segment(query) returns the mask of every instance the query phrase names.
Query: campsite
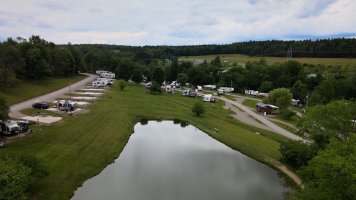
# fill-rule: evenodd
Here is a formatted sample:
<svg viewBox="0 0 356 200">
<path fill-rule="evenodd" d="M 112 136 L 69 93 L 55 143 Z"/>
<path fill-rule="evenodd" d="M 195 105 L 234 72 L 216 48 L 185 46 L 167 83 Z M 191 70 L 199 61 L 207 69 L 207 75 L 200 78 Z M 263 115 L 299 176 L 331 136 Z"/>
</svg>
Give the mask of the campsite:
<svg viewBox="0 0 356 200">
<path fill-rule="evenodd" d="M 233 1 L 193 0 L 189 3 L 177 0 L 117 1 L 18 1 L 2 0 L 0 4 L 0 200 L 138 200 L 229 200 L 236 199 L 259 200 L 284 200 L 355 199 L 356 176 L 356 28 L 355 20 L 356 1 L 341 0 L 329 1 L 306 1 L 249 0 Z"/>
</svg>

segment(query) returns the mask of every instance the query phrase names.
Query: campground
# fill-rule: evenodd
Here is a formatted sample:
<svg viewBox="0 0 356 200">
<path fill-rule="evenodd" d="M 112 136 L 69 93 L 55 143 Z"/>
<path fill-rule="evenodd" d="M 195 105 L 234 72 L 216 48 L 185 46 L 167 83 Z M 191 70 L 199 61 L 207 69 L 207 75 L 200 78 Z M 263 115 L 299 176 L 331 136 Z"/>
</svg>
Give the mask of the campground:
<svg viewBox="0 0 356 200">
<path fill-rule="evenodd" d="M 43 125 L 33 126 L 33 133 L 13 141 L 5 148 L 0 151 L 0 156 L 19 153 L 31 154 L 38 158 L 48 168 L 49 176 L 36 184 L 35 189 L 36 199 L 69 199 L 77 187 L 89 178 L 97 174 L 104 168 L 118 157 L 128 141 L 135 125 L 138 121 L 155 120 L 170 120 L 188 122 L 224 144 L 274 168 L 278 168 L 273 160 L 278 161 L 280 157 L 279 143 L 288 139 L 277 134 L 261 129 L 250 126 L 232 118 L 231 111 L 224 109 L 222 100 L 214 104 L 205 103 L 206 113 L 200 117 L 196 117 L 190 110 L 193 103 L 202 99 L 187 98 L 177 94 L 148 94 L 145 87 L 130 84 L 121 92 L 116 84 L 112 89 L 101 97 L 99 101 L 89 106 L 90 112 L 81 115 L 66 117 L 61 121 L 52 125 Z"/>
</svg>

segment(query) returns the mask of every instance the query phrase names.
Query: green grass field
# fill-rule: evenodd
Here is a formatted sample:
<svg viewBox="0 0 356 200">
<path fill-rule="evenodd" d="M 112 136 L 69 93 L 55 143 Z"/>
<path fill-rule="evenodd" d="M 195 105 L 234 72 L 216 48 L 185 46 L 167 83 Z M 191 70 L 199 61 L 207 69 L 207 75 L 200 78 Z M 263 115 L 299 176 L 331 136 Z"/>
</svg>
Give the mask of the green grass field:
<svg viewBox="0 0 356 200">
<path fill-rule="evenodd" d="M 8 87 L 2 87 L 0 92 L 0 96 L 4 97 L 8 105 L 12 105 L 32 98 L 51 92 L 62 88 L 68 85 L 84 79 L 87 76 L 79 75 L 81 76 L 76 76 L 60 78 L 53 78 L 45 80 L 39 81 L 28 81 L 18 80 L 14 86 Z"/>
<path fill-rule="evenodd" d="M 251 127 L 229 117 L 230 111 L 222 108 L 223 102 L 219 101 L 213 106 L 209 104 L 204 104 L 207 112 L 201 117 L 196 117 L 191 111 L 191 107 L 194 102 L 202 100 L 173 95 L 155 95 L 147 94 L 144 87 L 131 85 L 121 92 L 116 85 L 100 101 L 90 106 L 90 112 L 79 116 L 66 117 L 60 122 L 50 126 L 33 126 L 33 133 L 12 142 L 0 151 L 0 156 L 12 153 L 27 153 L 35 156 L 49 169 L 49 176 L 35 185 L 36 194 L 35 199 L 44 199 L 48 200 L 69 199 L 77 188 L 87 179 L 97 174 L 118 157 L 126 144 L 133 130 L 135 123 L 142 119 L 168 119 L 172 120 L 176 118 L 187 121 L 228 146 L 262 162 L 267 162 L 265 158 L 269 157 L 279 160 L 279 146 L 281 141 L 286 141 L 287 139 L 274 133 Z M 218 129 L 217 133 L 213 131 L 214 127 Z M 257 136 L 256 132 L 262 133 Z"/>
<path fill-rule="evenodd" d="M 257 61 L 261 59 L 261 58 L 265 58 L 268 64 L 271 64 L 284 62 L 288 60 L 286 57 L 251 57 L 246 55 L 238 54 L 222 54 L 218 55 L 212 55 L 196 56 L 180 57 L 179 60 L 186 60 L 190 61 L 197 60 L 206 60 L 209 62 L 215 58 L 216 56 L 220 56 L 222 62 L 227 61 L 228 64 L 237 63 L 243 65 L 247 62 L 250 61 Z M 334 65 L 356 65 L 356 58 L 295 58 L 292 60 L 295 60 L 303 64 L 305 63 L 309 64 L 313 64 Z"/>
<path fill-rule="evenodd" d="M 242 103 L 242 104 L 251 108 L 256 108 L 256 104 L 260 102 L 261 101 L 250 99 L 245 99 Z"/>
</svg>

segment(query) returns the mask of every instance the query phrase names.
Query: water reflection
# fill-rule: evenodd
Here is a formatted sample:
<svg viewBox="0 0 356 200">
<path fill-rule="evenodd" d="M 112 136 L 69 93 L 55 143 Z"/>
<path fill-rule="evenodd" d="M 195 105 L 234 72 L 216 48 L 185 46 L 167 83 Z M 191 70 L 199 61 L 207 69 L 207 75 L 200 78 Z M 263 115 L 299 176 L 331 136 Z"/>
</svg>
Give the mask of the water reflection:
<svg viewBox="0 0 356 200">
<path fill-rule="evenodd" d="M 112 200 L 116 199 L 131 200 L 143 199 L 148 200 L 178 200 L 186 199 L 199 200 L 257 199 L 283 199 L 283 195 L 288 189 L 284 187 L 276 171 L 238 152 L 233 150 L 190 125 L 184 128 L 167 121 L 161 122 L 150 121 L 145 125 L 137 124 L 131 137 L 120 156 L 114 163 L 108 166 L 98 175 L 86 181 L 83 186 L 78 189 L 72 199 L 89 200 Z"/>
</svg>

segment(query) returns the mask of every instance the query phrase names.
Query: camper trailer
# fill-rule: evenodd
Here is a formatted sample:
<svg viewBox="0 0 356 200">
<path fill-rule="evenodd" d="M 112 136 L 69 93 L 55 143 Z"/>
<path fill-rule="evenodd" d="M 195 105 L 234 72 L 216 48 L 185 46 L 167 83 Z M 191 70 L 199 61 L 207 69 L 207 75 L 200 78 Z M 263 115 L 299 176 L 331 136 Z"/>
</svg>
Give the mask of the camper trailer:
<svg viewBox="0 0 356 200">
<path fill-rule="evenodd" d="M 217 91 L 217 94 L 220 95 L 224 95 L 225 93 L 226 92 L 222 89 L 220 87 Z"/>
<path fill-rule="evenodd" d="M 20 132 L 20 128 L 16 121 L 8 120 L 4 122 L 0 121 L 0 133 L 4 134 L 5 135 L 18 134 Z"/>
<path fill-rule="evenodd" d="M 166 93 L 175 93 L 175 86 L 168 85 L 164 88 L 166 89 Z"/>
<path fill-rule="evenodd" d="M 115 78 L 115 73 L 107 72 L 103 72 L 105 73 L 101 73 L 100 75 L 102 78 L 106 78 L 113 79 Z"/>
<path fill-rule="evenodd" d="M 203 96 L 203 101 L 206 102 L 215 102 L 215 98 L 212 94 L 208 94 Z"/>
<path fill-rule="evenodd" d="M 63 101 L 57 101 L 56 104 L 58 109 L 62 111 L 74 111 L 77 107 L 77 103 L 69 101 L 61 100 Z"/>
<path fill-rule="evenodd" d="M 219 89 L 224 91 L 224 93 L 233 92 L 234 90 L 234 88 L 230 87 L 220 87 Z"/>
<path fill-rule="evenodd" d="M 197 91 L 196 91 L 192 89 L 186 89 L 182 91 L 182 96 L 195 97 L 197 96 Z"/>
</svg>

